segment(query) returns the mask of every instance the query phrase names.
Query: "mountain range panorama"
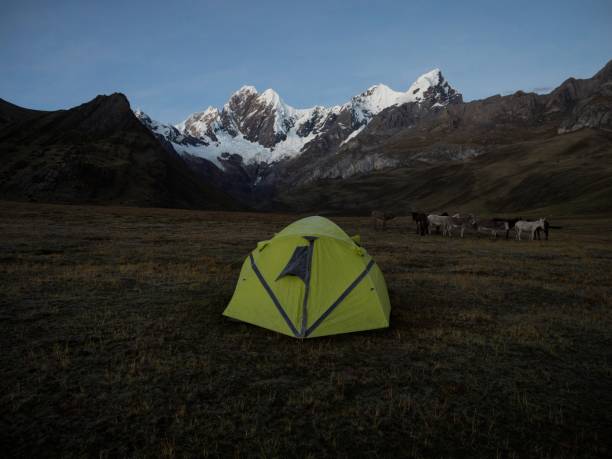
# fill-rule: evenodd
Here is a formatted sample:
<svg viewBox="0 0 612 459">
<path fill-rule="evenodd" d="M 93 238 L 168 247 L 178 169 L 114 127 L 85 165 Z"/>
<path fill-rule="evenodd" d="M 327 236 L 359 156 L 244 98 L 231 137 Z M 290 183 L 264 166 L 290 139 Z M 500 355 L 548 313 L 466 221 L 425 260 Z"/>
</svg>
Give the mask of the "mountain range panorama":
<svg viewBox="0 0 612 459">
<path fill-rule="evenodd" d="M 382 84 L 374 85 L 344 104 L 330 107 L 317 106 L 304 109 L 297 109 L 285 103 L 272 88 L 260 93 L 252 86 L 244 86 L 233 94 L 221 110 L 211 107 L 191 115 L 181 123 L 173 126 L 153 120 L 141 110 L 135 110 L 136 116 L 158 137 L 169 143 L 177 153 L 208 159 L 223 170 L 223 155 L 237 154 L 247 163 L 270 163 L 297 156 L 312 147 L 316 139 L 335 130 L 340 142 L 340 147 L 349 140 L 356 137 L 377 114 L 388 107 L 411 103 L 425 104 L 433 108 L 441 108 L 450 103 L 461 103 L 462 97 L 445 79 L 439 69 L 434 69 L 418 78 L 405 92 L 398 92 Z"/>
<path fill-rule="evenodd" d="M 259 93 L 253 86 L 244 86 L 234 93 L 221 109 L 209 107 L 175 126 L 155 121 L 140 110 L 132 111 L 124 95 L 100 96 L 74 109 L 46 112 L 26 109 L 0 101 L 0 196 L 11 199 L 208 208 L 244 208 L 331 212 L 363 212 L 373 208 L 473 208 L 495 212 L 534 208 L 559 208 L 573 204 L 582 211 L 596 211 L 611 204 L 611 174 L 603 175 L 611 161 L 612 103 L 612 61 L 590 79 L 568 79 L 549 94 L 519 92 L 466 103 L 437 68 L 421 76 L 403 93 L 381 84 L 373 86 L 340 106 L 299 109 L 290 106 L 272 89 Z M 597 180 L 598 192 L 588 186 Z"/>
</svg>

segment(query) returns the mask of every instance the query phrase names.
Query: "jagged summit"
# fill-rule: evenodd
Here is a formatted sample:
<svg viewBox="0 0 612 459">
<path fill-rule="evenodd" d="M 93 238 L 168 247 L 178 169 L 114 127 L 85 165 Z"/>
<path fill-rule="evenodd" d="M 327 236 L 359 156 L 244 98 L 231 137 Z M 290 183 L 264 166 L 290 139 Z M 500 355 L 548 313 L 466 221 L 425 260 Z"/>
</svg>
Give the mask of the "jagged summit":
<svg viewBox="0 0 612 459">
<path fill-rule="evenodd" d="M 257 94 L 257 90 L 255 86 L 249 85 L 243 85 L 241 88 L 232 94 L 232 96 L 244 94 Z"/>
<path fill-rule="evenodd" d="M 444 79 L 442 75 L 441 70 L 437 68 L 425 73 L 418 78 L 411 86 L 407 92 L 411 92 L 412 89 L 416 87 L 421 87 L 426 86 L 426 87 L 439 85 L 440 81 Z"/>
<path fill-rule="evenodd" d="M 422 75 L 404 92 L 396 91 L 383 84 L 372 85 L 368 90 L 353 98 L 351 103 L 356 116 L 356 121 L 360 124 L 365 124 L 375 115 L 386 108 L 411 102 L 437 104 L 442 106 L 452 102 L 462 101 L 462 97 L 444 78 L 440 70 L 436 68 Z"/>
<path fill-rule="evenodd" d="M 429 100 L 435 104 L 444 105 L 451 102 L 462 102 L 462 95 L 455 90 L 445 79 L 440 70 L 436 68 L 420 76 L 410 87 L 407 92 L 415 101 L 419 102 L 425 100 Z"/>
<path fill-rule="evenodd" d="M 266 89 L 263 93 L 262 92 L 259 98 L 264 101 L 274 106 L 285 105 L 284 103 L 277 92 L 270 88 Z"/>
<path fill-rule="evenodd" d="M 179 131 L 191 136 L 200 138 L 208 136 L 208 137 L 212 138 L 216 129 L 219 127 L 220 111 L 215 107 L 210 106 L 203 111 L 194 113 L 185 120 L 175 126 Z"/>
</svg>

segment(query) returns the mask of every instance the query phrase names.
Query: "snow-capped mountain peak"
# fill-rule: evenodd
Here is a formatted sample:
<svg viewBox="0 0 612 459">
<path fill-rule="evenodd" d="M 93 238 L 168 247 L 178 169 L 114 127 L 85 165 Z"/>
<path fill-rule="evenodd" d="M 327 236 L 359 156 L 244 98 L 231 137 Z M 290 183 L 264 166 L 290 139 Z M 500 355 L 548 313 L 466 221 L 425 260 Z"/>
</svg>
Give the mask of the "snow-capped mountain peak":
<svg viewBox="0 0 612 459">
<path fill-rule="evenodd" d="M 220 111 L 215 107 L 209 106 L 205 111 L 193 113 L 185 120 L 175 126 L 179 131 L 197 138 L 201 138 L 207 136 L 213 138 L 215 131 L 221 127 L 220 122 Z"/>
<path fill-rule="evenodd" d="M 441 71 L 437 68 L 420 76 L 409 88 L 407 92 L 417 103 L 425 99 L 429 99 L 434 103 L 443 105 L 462 97 L 459 93 L 450 86 L 443 76 Z"/>
<path fill-rule="evenodd" d="M 167 139 L 179 137 L 181 136 L 181 132 L 173 126 L 161 123 L 157 121 L 153 120 L 144 112 L 139 108 L 134 110 L 134 114 L 139 120 L 143 124 L 154 134 L 162 137 Z"/>
<path fill-rule="evenodd" d="M 413 102 L 421 103 L 427 101 L 433 104 L 445 105 L 450 102 L 452 97 L 462 97 L 445 80 L 440 70 L 436 68 L 420 76 L 409 88 L 406 92 L 399 92 L 394 90 L 383 84 L 378 84 L 371 87 L 367 90 L 359 95 L 354 97 L 351 101 L 355 122 L 359 125 L 367 124 L 371 118 L 386 108 L 396 105 L 400 105 Z"/>
<path fill-rule="evenodd" d="M 258 100 L 260 102 L 274 113 L 274 133 L 278 135 L 283 135 L 287 133 L 295 123 L 295 120 L 291 119 L 296 115 L 296 109 L 286 104 L 281 98 L 277 92 L 272 89 L 268 89 L 259 95 Z"/>
<path fill-rule="evenodd" d="M 354 114 L 353 118 L 358 125 L 366 124 L 372 117 L 384 109 L 395 104 L 399 103 L 402 98 L 405 98 L 405 94 L 400 92 L 395 91 L 383 84 L 377 84 L 369 88 L 364 92 L 352 98 L 351 103 L 351 108 Z"/>
<path fill-rule="evenodd" d="M 436 68 L 420 76 L 410 87 L 407 92 L 412 93 L 416 90 L 422 90 L 424 91 L 430 87 L 438 85 L 443 78 L 440 69 Z"/>
<path fill-rule="evenodd" d="M 236 95 L 247 94 L 257 94 L 257 90 L 255 86 L 249 85 L 243 85 L 239 90 L 235 92 L 232 96 Z"/>
<path fill-rule="evenodd" d="M 263 101 L 268 105 L 270 105 L 276 108 L 279 107 L 286 107 L 286 104 L 282 100 L 277 92 L 270 88 L 269 88 L 259 95 L 259 99 Z"/>
<path fill-rule="evenodd" d="M 219 112 L 218 108 L 210 106 L 202 113 L 206 116 L 211 115 L 218 115 L 219 113 Z"/>
</svg>

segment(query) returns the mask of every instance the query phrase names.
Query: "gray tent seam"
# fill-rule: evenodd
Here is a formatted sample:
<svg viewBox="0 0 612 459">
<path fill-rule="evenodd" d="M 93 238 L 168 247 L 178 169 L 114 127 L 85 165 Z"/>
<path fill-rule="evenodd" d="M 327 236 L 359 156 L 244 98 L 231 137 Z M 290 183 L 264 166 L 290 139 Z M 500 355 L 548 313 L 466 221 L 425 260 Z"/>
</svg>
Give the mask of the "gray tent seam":
<svg viewBox="0 0 612 459">
<path fill-rule="evenodd" d="M 353 282 L 319 318 L 310 328 L 306 331 L 305 336 L 309 336 L 331 313 L 351 292 L 366 276 L 374 264 L 374 260 L 370 260 L 370 261 L 366 267 Z"/>
<path fill-rule="evenodd" d="M 276 307 L 279 312 L 282 316 L 294 335 L 298 338 L 300 335 L 288 316 L 274 293 L 259 270 L 253 258 L 252 254 L 249 254 L 251 265 L 260 282 L 272 300 Z"/>
</svg>

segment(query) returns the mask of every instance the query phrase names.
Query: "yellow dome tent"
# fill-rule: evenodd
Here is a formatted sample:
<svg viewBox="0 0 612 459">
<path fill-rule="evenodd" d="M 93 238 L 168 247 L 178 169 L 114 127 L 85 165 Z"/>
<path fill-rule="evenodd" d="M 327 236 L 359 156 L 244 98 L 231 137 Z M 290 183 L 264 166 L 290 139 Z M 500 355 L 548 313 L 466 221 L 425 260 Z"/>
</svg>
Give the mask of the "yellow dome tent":
<svg viewBox="0 0 612 459">
<path fill-rule="evenodd" d="M 292 223 L 269 240 L 260 242 L 244 261 L 233 297 L 223 314 L 226 316 L 299 338 L 307 338 L 388 327 L 389 323 L 390 305 L 386 284 L 381 271 L 367 252 L 334 223 L 324 217 L 312 216 Z"/>
</svg>

